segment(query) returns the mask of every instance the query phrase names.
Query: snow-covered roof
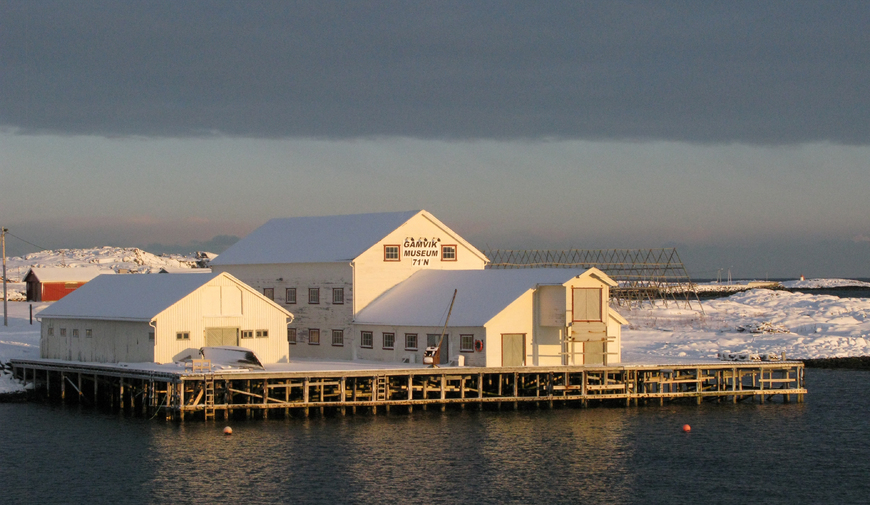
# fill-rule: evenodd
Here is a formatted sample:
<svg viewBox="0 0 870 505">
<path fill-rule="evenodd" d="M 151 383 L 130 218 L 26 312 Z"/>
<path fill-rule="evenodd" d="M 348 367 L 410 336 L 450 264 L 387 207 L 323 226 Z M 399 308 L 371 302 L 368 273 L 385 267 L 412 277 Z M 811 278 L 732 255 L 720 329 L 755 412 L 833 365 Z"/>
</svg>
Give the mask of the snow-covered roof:
<svg viewBox="0 0 870 505">
<path fill-rule="evenodd" d="M 531 269 L 485 270 L 422 270 L 391 289 L 360 311 L 354 321 L 359 324 L 380 324 L 402 326 L 439 326 L 444 324 L 454 289 L 457 293 L 449 322 L 449 326 L 482 326 L 528 290 L 540 285 L 561 285 L 571 279 L 584 273 L 584 269 L 544 268 Z"/>
<path fill-rule="evenodd" d="M 100 275 L 105 274 L 114 274 L 114 271 L 100 268 L 101 267 L 32 267 L 25 278 L 32 275 L 40 282 L 44 283 L 49 282 L 88 282 Z"/>
<path fill-rule="evenodd" d="M 40 317 L 145 321 L 150 321 L 157 315 L 220 274 L 183 275 L 134 274 L 128 275 L 102 275 L 97 277 L 39 313 Z"/>
<path fill-rule="evenodd" d="M 310 217 L 278 218 L 269 221 L 229 248 L 211 262 L 211 266 L 246 264 L 268 264 L 351 261 L 417 214 L 423 211 L 414 211 Z"/>
</svg>

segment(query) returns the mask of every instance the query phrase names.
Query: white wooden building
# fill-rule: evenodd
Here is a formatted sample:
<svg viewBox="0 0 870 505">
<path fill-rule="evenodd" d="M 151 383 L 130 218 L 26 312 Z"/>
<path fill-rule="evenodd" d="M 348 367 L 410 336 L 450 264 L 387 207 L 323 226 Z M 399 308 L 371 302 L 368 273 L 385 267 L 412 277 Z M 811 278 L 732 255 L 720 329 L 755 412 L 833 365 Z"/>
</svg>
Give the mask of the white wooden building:
<svg viewBox="0 0 870 505">
<path fill-rule="evenodd" d="M 426 346 L 438 340 L 454 288 L 459 291 L 442 351 L 442 360 L 457 362 L 462 355 L 466 365 L 507 366 L 610 364 L 621 362 L 621 325 L 627 322 L 608 306 L 609 289 L 616 284 L 601 271 L 560 269 L 485 270 L 486 256 L 426 211 L 272 219 L 210 262 L 214 271 L 230 273 L 296 314 L 287 334 L 291 356 L 326 359 L 358 359 L 420 363 Z"/>
<path fill-rule="evenodd" d="M 360 358 L 376 360 L 421 362 L 423 349 L 439 341 L 447 321 L 446 334 L 442 342 L 442 362 L 457 361 L 459 355 L 466 366 L 534 366 L 612 364 L 621 362 L 621 325 L 627 323 L 618 313 L 607 305 L 609 290 L 616 283 L 598 269 L 584 270 L 541 268 L 537 269 L 458 271 L 427 271 L 418 273 L 389 291 L 361 311 L 355 319 L 356 330 L 361 336 Z M 456 294 L 449 320 L 446 315 L 455 290 Z"/>
<path fill-rule="evenodd" d="M 99 276 L 40 313 L 41 329 L 40 353 L 42 358 L 90 362 L 149 362 L 164 363 L 198 357 L 199 349 L 205 346 L 230 345 L 246 347 L 254 351 L 263 363 L 288 362 L 287 328 L 293 317 L 290 312 L 230 275 L 213 273 L 193 275 L 157 274 Z"/>
<path fill-rule="evenodd" d="M 420 211 L 277 219 L 271 220 L 229 248 L 209 264 L 215 272 L 228 272 L 293 312 L 296 317 L 288 333 L 292 356 L 348 360 L 361 357 L 358 333 L 353 328 L 354 316 L 384 292 L 421 270 L 481 270 L 487 261 L 484 255 L 428 212 Z"/>
</svg>

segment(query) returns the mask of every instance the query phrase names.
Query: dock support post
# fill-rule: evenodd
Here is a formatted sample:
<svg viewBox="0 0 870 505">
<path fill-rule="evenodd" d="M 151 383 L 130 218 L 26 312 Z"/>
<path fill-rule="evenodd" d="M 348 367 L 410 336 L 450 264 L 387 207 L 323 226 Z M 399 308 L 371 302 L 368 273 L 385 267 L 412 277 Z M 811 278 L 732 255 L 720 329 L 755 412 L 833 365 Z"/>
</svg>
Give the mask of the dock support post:
<svg viewBox="0 0 870 505">
<path fill-rule="evenodd" d="M 309 377 L 305 377 L 303 380 L 303 403 L 307 406 L 304 409 L 304 415 L 306 418 L 309 417 L 309 412 L 310 414 L 309 408 L 307 405 L 309 403 Z"/>
</svg>

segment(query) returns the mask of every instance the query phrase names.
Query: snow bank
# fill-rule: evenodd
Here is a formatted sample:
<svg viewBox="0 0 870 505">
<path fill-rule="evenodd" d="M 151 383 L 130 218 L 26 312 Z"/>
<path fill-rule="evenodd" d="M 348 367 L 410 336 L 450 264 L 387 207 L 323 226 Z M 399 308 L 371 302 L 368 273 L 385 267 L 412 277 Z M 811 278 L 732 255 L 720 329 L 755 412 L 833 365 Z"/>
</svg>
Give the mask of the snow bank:
<svg viewBox="0 0 870 505">
<path fill-rule="evenodd" d="M 759 289 L 754 289 L 720 299 L 704 301 L 704 311 L 673 308 L 620 310 L 621 314 L 631 322 L 630 326 L 623 329 L 623 361 L 645 360 L 650 356 L 696 359 L 717 358 L 721 352 L 752 354 L 784 354 L 790 359 L 861 356 L 870 355 L 870 299 L 850 298 Z"/>
</svg>

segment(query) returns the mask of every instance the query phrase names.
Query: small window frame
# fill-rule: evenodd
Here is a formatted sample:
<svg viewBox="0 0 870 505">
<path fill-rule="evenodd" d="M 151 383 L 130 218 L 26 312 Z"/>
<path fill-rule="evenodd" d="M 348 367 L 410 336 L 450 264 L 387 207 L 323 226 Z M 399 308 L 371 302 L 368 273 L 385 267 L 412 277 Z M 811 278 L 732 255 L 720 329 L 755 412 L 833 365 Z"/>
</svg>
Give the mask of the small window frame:
<svg viewBox="0 0 870 505">
<path fill-rule="evenodd" d="M 285 304 L 297 304 L 297 298 L 296 287 L 292 288 L 286 288 L 285 293 Z"/>
<path fill-rule="evenodd" d="M 334 329 L 331 331 L 332 337 L 332 346 L 337 347 L 344 347 L 343 329 Z"/>
<path fill-rule="evenodd" d="M 401 246 L 398 244 L 384 244 L 384 262 L 397 262 L 401 261 Z"/>
<path fill-rule="evenodd" d="M 320 330 L 316 328 L 309 328 L 308 333 L 308 345 L 321 345 L 320 338 Z M 316 338 L 312 338 L 315 336 L 316 334 Z"/>
<path fill-rule="evenodd" d="M 474 353 L 474 334 L 460 334 L 459 344 L 460 352 L 465 353 Z"/>
<path fill-rule="evenodd" d="M 373 348 L 373 331 L 360 331 L 360 347 L 363 348 L 369 348 L 369 349 Z"/>
<path fill-rule="evenodd" d="M 395 349 L 395 332 L 382 332 L 382 348 L 385 350 L 391 350 Z"/>
<path fill-rule="evenodd" d="M 313 288 L 308 288 L 308 303 L 311 305 L 316 305 L 320 304 L 320 287 L 315 287 Z"/>
<path fill-rule="evenodd" d="M 441 249 L 441 261 L 457 261 L 458 253 L 458 248 L 456 244 L 442 244 Z M 450 253 L 448 258 L 448 249 Z"/>
<path fill-rule="evenodd" d="M 289 344 L 293 345 L 297 344 L 297 329 L 295 328 L 287 328 L 287 339 Z"/>
<path fill-rule="evenodd" d="M 332 289 L 332 303 L 335 305 L 344 305 L 344 287 L 336 287 Z"/>
<path fill-rule="evenodd" d="M 418 344 L 419 340 L 418 337 L 418 333 L 405 333 L 404 338 L 405 336 L 405 350 L 414 351 L 418 350 Z"/>
<path fill-rule="evenodd" d="M 272 287 L 264 287 L 263 290 L 263 295 L 267 298 L 273 301 L 274 301 L 274 288 Z"/>
</svg>

